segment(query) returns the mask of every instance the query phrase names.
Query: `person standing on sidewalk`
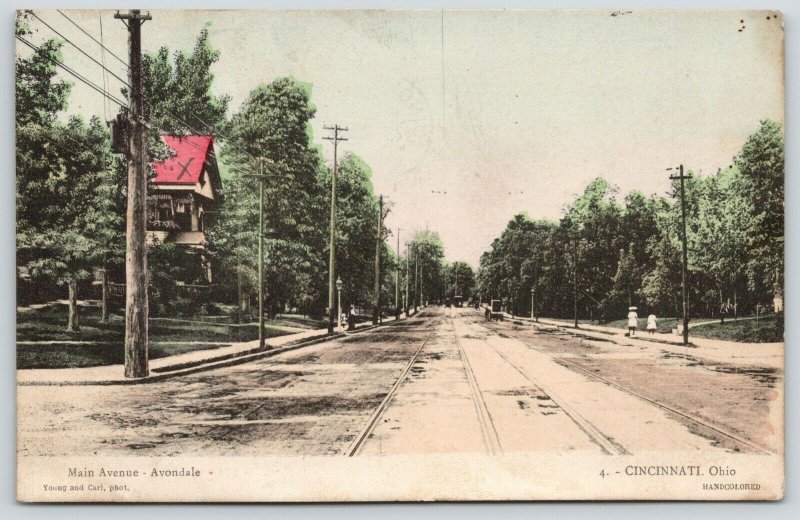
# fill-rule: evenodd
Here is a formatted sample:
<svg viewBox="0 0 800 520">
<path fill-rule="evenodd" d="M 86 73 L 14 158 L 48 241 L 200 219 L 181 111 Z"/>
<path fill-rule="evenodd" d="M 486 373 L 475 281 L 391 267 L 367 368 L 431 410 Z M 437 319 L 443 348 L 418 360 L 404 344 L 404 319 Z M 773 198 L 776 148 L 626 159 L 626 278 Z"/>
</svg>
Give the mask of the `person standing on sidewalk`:
<svg viewBox="0 0 800 520">
<path fill-rule="evenodd" d="M 632 306 L 628 308 L 629 312 L 627 316 L 628 322 L 629 335 L 632 337 L 638 327 L 638 320 L 637 307 Z"/>
<path fill-rule="evenodd" d="M 649 334 L 654 335 L 657 329 L 657 319 L 656 314 L 652 313 L 648 315 L 647 322 L 647 330 Z"/>
</svg>

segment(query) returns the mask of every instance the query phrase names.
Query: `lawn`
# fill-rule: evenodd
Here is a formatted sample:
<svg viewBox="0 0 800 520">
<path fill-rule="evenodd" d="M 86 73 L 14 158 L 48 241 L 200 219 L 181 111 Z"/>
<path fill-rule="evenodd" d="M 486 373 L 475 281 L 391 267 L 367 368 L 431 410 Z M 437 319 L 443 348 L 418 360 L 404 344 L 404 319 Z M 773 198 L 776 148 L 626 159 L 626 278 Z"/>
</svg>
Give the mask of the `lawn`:
<svg viewBox="0 0 800 520">
<path fill-rule="evenodd" d="M 783 320 L 775 316 L 766 316 L 757 321 L 753 319 L 741 319 L 735 321 L 729 317 L 723 325 L 717 320 L 713 323 L 703 324 L 698 326 L 690 327 L 690 336 L 701 338 L 717 339 L 730 341 L 750 343 L 783 342 Z M 658 333 L 670 333 L 680 322 L 681 318 L 667 317 L 658 319 Z M 609 322 L 603 322 L 582 320 L 578 322 L 627 330 L 627 319 L 622 319 Z M 646 317 L 639 317 L 639 330 L 646 331 Z M 693 322 L 709 321 L 710 319 L 695 318 Z"/>
<path fill-rule="evenodd" d="M 66 332 L 67 308 L 62 304 L 55 304 L 44 308 L 17 313 L 17 341 L 23 343 L 17 345 L 17 368 L 54 368 L 85 367 L 124 363 L 124 317 L 113 313 L 107 323 L 100 323 L 100 313 L 98 308 L 81 306 L 81 329 L 79 333 Z M 149 324 L 150 344 L 150 358 L 154 359 L 197 350 L 215 349 L 237 342 L 254 340 L 258 338 L 258 323 L 234 324 L 223 316 L 213 320 L 209 317 L 194 317 L 162 319 L 158 318 L 151 319 Z M 269 325 L 265 328 L 266 338 L 286 335 L 287 331 Z M 36 344 L 25 342 L 48 342 Z"/>
<path fill-rule="evenodd" d="M 665 317 L 657 319 L 657 332 L 662 333 L 671 333 L 680 321 L 680 318 L 675 318 Z M 627 330 L 628 329 L 627 318 L 605 323 L 594 322 L 594 324 Z M 647 318 L 646 317 L 639 317 L 639 330 L 646 331 Z"/>
<path fill-rule="evenodd" d="M 726 320 L 724 324 L 717 322 L 690 328 L 690 334 L 699 337 L 718 339 L 731 341 L 753 343 L 760 343 L 783 342 L 784 327 L 782 318 L 774 316 L 770 316 L 755 320 L 751 319 L 735 321 L 731 319 Z"/>
</svg>

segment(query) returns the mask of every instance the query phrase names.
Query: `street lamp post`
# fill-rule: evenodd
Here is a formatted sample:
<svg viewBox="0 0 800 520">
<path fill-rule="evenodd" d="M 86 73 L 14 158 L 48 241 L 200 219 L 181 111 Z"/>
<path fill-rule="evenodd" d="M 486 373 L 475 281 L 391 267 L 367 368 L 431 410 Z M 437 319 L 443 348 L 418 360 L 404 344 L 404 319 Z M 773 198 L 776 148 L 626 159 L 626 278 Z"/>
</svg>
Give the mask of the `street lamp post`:
<svg viewBox="0 0 800 520">
<path fill-rule="evenodd" d="M 337 317 L 338 315 L 338 327 L 341 331 L 342 324 L 341 319 L 341 293 L 343 282 L 342 284 L 341 278 L 337 278 L 336 283 L 338 298 Z"/>
</svg>

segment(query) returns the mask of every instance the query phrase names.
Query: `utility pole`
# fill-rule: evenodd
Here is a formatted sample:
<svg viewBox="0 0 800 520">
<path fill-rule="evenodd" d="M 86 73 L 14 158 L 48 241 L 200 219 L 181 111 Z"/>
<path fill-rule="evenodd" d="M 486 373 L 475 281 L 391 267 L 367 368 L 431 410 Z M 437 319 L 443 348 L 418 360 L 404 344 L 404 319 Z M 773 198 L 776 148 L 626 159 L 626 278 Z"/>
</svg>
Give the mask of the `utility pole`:
<svg viewBox="0 0 800 520">
<path fill-rule="evenodd" d="M 418 256 L 419 255 L 415 254 L 415 263 L 414 298 L 414 307 L 415 313 L 418 309 L 419 299 L 418 280 L 419 276 L 418 275 L 419 271 L 418 266 Z"/>
<path fill-rule="evenodd" d="M 577 330 L 578 326 L 578 307 L 577 303 L 578 295 L 577 270 L 577 238 L 573 236 L 573 288 L 574 326 Z"/>
<path fill-rule="evenodd" d="M 537 291 L 536 291 L 538 283 L 538 256 L 534 265 L 534 280 L 532 288 L 532 319 L 536 322 L 538 322 L 537 308 L 536 301 L 536 295 Z"/>
<path fill-rule="evenodd" d="M 126 284 L 125 323 L 125 363 L 124 374 L 126 378 L 141 378 L 149 375 L 148 314 L 147 260 L 146 237 L 147 205 L 147 180 L 146 170 L 147 144 L 145 132 L 141 47 L 141 27 L 144 22 L 152 19 L 150 15 L 142 15 L 139 10 L 130 10 L 127 14 L 115 13 L 115 18 L 123 20 L 128 29 L 129 59 L 129 80 L 131 88 L 129 93 L 127 206 L 126 217 Z"/>
<path fill-rule="evenodd" d="M 405 273 L 406 271 L 405 290 L 405 294 L 404 305 L 406 316 L 408 318 L 409 308 L 409 280 L 410 276 L 409 265 L 409 245 L 407 242 L 406 247 L 406 266 Z"/>
<path fill-rule="evenodd" d="M 399 299 L 399 276 L 400 266 L 399 264 L 401 252 L 400 247 L 400 234 L 401 228 L 398 227 L 397 242 L 398 266 L 397 264 L 395 275 L 395 307 L 397 316 L 399 319 L 399 313 L 398 311 L 400 302 Z"/>
<path fill-rule="evenodd" d="M 259 348 L 265 348 L 264 297 L 264 271 L 265 267 L 264 252 L 264 237 L 265 231 L 264 214 L 265 182 L 267 177 L 263 172 L 263 158 L 259 163 L 259 175 L 243 175 L 247 178 L 254 178 L 259 180 L 259 230 L 258 253 L 258 297 L 259 319 Z"/>
<path fill-rule="evenodd" d="M 329 319 L 328 332 L 332 333 L 334 329 L 334 324 L 336 319 L 335 296 L 335 263 L 336 241 L 336 185 L 338 173 L 338 142 L 349 140 L 340 136 L 340 132 L 345 132 L 349 130 L 336 124 L 332 127 L 324 125 L 324 129 L 334 132 L 331 136 L 325 137 L 322 139 L 332 141 L 334 146 L 334 165 L 331 186 L 330 230 L 329 235 L 329 270 L 328 301 Z"/>
<path fill-rule="evenodd" d="M 376 243 L 375 266 L 375 280 L 374 282 L 375 298 L 373 314 L 373 325 L 377 325 L 381 316 L 380 309 L 380 291 L 381 287 L 380 280 L 380 262 L 381 246 L 383 242 L 383 221 L 384 217 L 383 202 L 383 196 L 379 195 L 379 201 L 378 224 L 377 228 Z"/>
<path fill-rule="evenodd" d="M 680 180 L 681 214 L 682 212 L 682 305 L 683 337 L 683 344 L 688 346 L 688 302 L 687 279 L 687 266 L 688 260 L 687 247 L 686 211 L 685 188 L 685 179 L 691 178 L 684 175 L 684 168 L 682 164 L 678 166 L 679 175 L 676 176 L 670 175 L 670 180 Z M 672 167 L 666 170 L 672 170 Z"/>
</svg>

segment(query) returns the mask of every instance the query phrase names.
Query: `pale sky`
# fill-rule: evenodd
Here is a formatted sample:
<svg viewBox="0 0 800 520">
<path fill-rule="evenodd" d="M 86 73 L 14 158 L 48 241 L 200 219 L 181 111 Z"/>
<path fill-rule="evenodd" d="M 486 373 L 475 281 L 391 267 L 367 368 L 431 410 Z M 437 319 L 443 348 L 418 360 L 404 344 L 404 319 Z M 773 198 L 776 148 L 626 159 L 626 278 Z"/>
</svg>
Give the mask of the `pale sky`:
<svg viewBox="0 0 800 520">
<path fill-rule="evenodd" d="M 255 86 L 288 75 L 313 84 L 312 99 L 318 110 L 314 125 L 316 143 L 322 143 L 326 161 L 332 162 L 333 152 L 322 126 L 337 123 L 350 129 L 340 151 L 353 151 L 371 165 L 376 194 L 381 192 L 395 204 L 386 224 L 405 241 L 411 230 L 428 228 L 441 234 L 449 261 L 464 260 L 474 265 L 514 214 L 525 211 L 532 217 L 559 218 L 563 209 L 594 177 L 603 176 L 626 192 L 665 193 L 669 187 L 667 168 L 682 163 L 691 170 L 711 173 L 728 164 L 763 118 L 783 121 L 783 19 L 765 11 L 638 11 L 612 16 L 610 11 L 445 11 L 152 11 L 153 19 L 143 26 L 143 47 L 146 52 L 162 47 L 190 50 L 200 29 L 209 22 L 210 40 L 222 57 L 214 67 L 214 93 L 231 95 L 234 112 Z M 127 58 L 127 33 L 112 11 L 66 11 L 69 16 L 99 40 L 102 17 L 104 44 L 120 57 Z M 36 11 L 43 20 L 100 60 L 100 48 L 55 11 Z M 74 79 L 70 113 L 103 116 L 103 97 Z M 101 69 L 67 44 L 63 61 L 101 85 Z M 34 44 L 55 35 L 33 18 Z M 122 64 L 106 56 L 107 67 L 126 78 Z M 119 82 L 110 77 L 113 92 L 118 92 Z M 396 235 L 388 239 L 394 248 Z"/>
</svg>

